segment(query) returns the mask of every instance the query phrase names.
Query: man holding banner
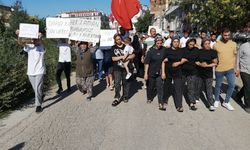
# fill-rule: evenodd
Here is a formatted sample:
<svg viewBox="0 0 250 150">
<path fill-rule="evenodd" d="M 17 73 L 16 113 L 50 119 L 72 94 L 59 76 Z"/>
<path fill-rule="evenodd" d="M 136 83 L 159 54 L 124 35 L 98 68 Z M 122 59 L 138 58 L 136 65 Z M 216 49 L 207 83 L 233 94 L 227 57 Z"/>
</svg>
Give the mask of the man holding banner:
<svg viewBox="0 0 250 150">
<path fill-rule="evenodd" d="M 21 23 L 20 25 L 20 31 L 18 30 L 17 29 L 16 33 L 18 37 L 18 43 L 24 47 L 23 49 L 28 55 L 28 67 L 27 74 L 29 78 L 29 80 L 32 86 L 35 93 L 35 98 L 36 112 L 38 113 L 43 111 L 42 107 L 41 107 L 43 99 L 43 87 L 44 75 L 46 71 L 45 63 L 44 61 L 45 49 L 41 42 L 41 35 L 38 31 L 37 25 L 27 24 L 23 27 Z M 29 42 L 23 42 L 22 43 L 21 38 L 28 38 L 32 40 L 28 43 Z M 30 32 L 31 29 L 35 29 L 34 32 Z"/>
<path fill-rule="evenodd" d="M 58 86 L 57 94 L 60 94 L 63 90 L 61 80 L 61 75 L 63 71 L 64 71 L 67 81 L 67 91 L 71 91 L 70 79 L 71 69 L 71 48 L 69 44 L 68 44 L 66 39 L 60 39 L 57 46 L 59 50 L 59 58 L 56 70 L 56 79 Z"/>
<path fill-rule="evenodd" d="M 76 53 L 77 60 L 76 61 L 76 83 L 79 90 L 81 92 L 85 95 L 86 93 L 87 95 L 86 100 L 91 102 L 92 94 L 94 79 L 94 70 L 93 65 L 92 54 L 89 48 L 89 43 L 87 42 L 79 42 L 77 43 L 76 43 L 78 47 L 75 49 Z"/>
</svg>

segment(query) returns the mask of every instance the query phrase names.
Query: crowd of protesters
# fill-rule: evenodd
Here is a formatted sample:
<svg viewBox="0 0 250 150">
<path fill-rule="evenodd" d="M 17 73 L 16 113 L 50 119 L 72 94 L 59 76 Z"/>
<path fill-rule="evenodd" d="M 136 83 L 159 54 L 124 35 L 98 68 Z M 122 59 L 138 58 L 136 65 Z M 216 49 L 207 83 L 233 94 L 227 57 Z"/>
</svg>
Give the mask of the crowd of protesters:
<svg viewBox="0 0 250 150">
<path fill-rule="evenodd" d="M 250 42 L 246 42 L 237 49 L 237 44 L 231 40 L 231 31 L 227 28 L 223 28 L 221 33 L 210 33 L 209 37 L 206 31 L 201 31 L 199 37 L 190 37 L 190 31 L 186 30 L 183 31 L 183 37 L 175 36 L 175 31 L 169 31 L 169 35 L 165 37 L 156 32 L 156 28 L 150 28 L 149 35 L 136 33 L 132 36 L 122 28 L 119 33 L 114 35 L 114 45 L 110 48 L 103 49 L 96 44 L 95 46 L 87 42 L 73 42 L 69 44 L 65 39 L 58 41 L 59 57 L 56 73 L 56 80 L 58 84 L 57 95 L 63 91 L 61 80 L 61 75 L 64 70 L 67 81 L 67 91 L 71 91 L 70 72 L 71 74 L 71 50 L 76 56 L 76 85 L 80 92 L 87 94 L 86 98 L 89 102 L 93 97 L 93 85 L 95 80 L 101 81 L 106 80 L 106 85 L 107 89 L 114 90 L 114 100 L 111 106 L 116 106 L 121 102 L 128 102 L 130 97 L 131 83 L 136 80 L 136 76 L 144 79 L 143 87 L 146 89 L 146 101 L 149 105 L 157 94 L 159 106 L 159 110 L 165 111 L 168 103 L 168 99 L 172 94 L 177 112 L 183 112 L 183 96 L 189 106 L 190 110 L 195 111 L 198 109 L 196 103 L 200 101 L 200 97 L 203 90 L 206 96 L 205 104 L 210 111 L 214 111 L 221 105 L 231 111 L 235 109 L 230 102 L 235 86 L 235 78 L 241 76 L 243 83 L 243 87 L 237 95 L 237 101 L 243 103 L 246 111 L 250 113 L 250 53 Z M 28 75 L 36 96 L 36 100 L 37 112 L 42 112 L 41 106 L 43 97 L 43 75 L 45 74 L 44 55 L 45 50 L 39 40 L 35 40 L 30 44 L 23 44 L 25 50 L 28 54 Z M 220 97 L 222 83 L 225 76 L 227 80 L 227 85 L 226 96 L 223 101 Z M 250 25 L 248 22 L 246 31 L 250 33 Z M 213 93 L 213 82 L 215 79 L 215 88 Z M 240 100 L 244 95 L 244 102 Z M 216 39 L 219 34 L 221 39 Z M 38 62 L 35 64 L 30 61 Z"/>
</svg>

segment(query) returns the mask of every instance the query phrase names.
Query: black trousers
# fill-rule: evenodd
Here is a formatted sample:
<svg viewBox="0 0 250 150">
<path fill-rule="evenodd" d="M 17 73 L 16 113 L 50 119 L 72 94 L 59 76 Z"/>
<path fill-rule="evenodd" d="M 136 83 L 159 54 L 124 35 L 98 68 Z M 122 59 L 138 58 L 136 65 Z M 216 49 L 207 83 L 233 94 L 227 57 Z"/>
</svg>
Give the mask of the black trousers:
<svg viewBox="0 0 250 150">
<path fill-rule="evenodd" d="M 200 92 L 200 90 L 202 82 L 200 80 L 202 79 L 200 78 L 196 75 L 191 75 L 183 78 L 187 85 L 187 97 L 190 103 L 196 104 L 194 103 L 196 103 L 196 99 L 197 101 L 200 97 L 201 90 Z"/>
<path fill-rule="evenodd" d="M 200 93 L 201 93 L 201 92 L 203 88 L 204 85 L 204 88 L 207 100 L 206 100 L 208 104 L 209 107 L 214 105 L 213 92 L 213 78 L 202 78 L 198 77 L 197 81 L 199 80 L 197 92 Z"/>
<path fill-rule="evenodd" d="M 183 82 L 182 78 L 167 78 L 164 85 L 164 97 L 166 100 L 171 96 L 169 95 L 173 95 L 173 97 L 175 105 L 176 108 L 181 107 L 182 107 L 183 95 Z M 171 90 L 172 88 L 173 86 L 173 90 Z M 173 85 L 172 83 L 173 80 Z"/>
<path fill-rule="evenodd" d="M 58 62 L 56 70 L 56 82 L 57 80 L 58 87 L 62 89 L 61 76 L 62 72 L 64 71 L 67 81 L 67 88 L 69 89 L 71 86 L 70 80 L 71 68 L 71 62 L 67 62 L 61 63 L 63 62 Z"/>
<path fill-rule="evenodd" d="M 114 79 L 115 93 L 115 97 L 113 98 L 117 98 L 120 99 L 121 97 L 120 93 L 121 89 L 121 85 L 123 88 L 122 96 L 124 99 L 128 99 L 129 97 L 129 91 L 131 82 L 130 80 L 126 80 L 126 76 L 127 72 L 126 73 L 125 69 L 121 69 L 119 70 L 114 70 Z"/>
<path fill-rule="evenodd" d="M 250 108 L 250 74 L 248 74 L 246 73 L 242 72 L 240 73 L 243 84 L 243 86 L 238 94 L 238 95 L 240 98 L 244 96 L 244 101 L 246 108 Z"/>
<path fill-rule="evenodd" d="M 164 103 L 166 99 L 164 99 L 164 92 L 163 94 L 164 90 L 163 88 L 164 86 L 164 82 L 161 77 L 162 76 L 159 76 L 155 77 L 149 77 L 147 84 L 147 99 L 149 100 L 153 100 L 153 99 L 155 95 L 155 91 L 156 89 L 156 93 L 158 97 L 158 100 L 159 104 L 163 104 Z"/>
</svg>

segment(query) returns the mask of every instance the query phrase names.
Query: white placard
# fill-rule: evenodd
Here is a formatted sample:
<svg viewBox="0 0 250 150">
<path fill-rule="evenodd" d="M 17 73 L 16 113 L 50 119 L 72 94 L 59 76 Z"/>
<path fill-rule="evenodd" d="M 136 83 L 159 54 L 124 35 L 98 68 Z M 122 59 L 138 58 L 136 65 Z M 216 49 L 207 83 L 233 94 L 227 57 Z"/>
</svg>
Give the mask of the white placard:
<svg viewBox="0 0 250 150">
<path fill-rule="evenodd" d="M 39 30 L 39 26 L 38 24 L 34 24 L 20 23 L 19 28 L 19 37 L 28 38 L 33 38 L 38 39 Z"/>
<path fill-rule="evenodd" d="M 99 42 L 100 35 L 101 21 L 99 20 L 90 20 L 78 18 L 71 18 L 71 22 L 70 25 L 71 27 L 70 32 L 69 39 L 73 40 L 82 41 L 97 43 Z"/>
<path fill-rule="evenodd" d="M 70 19 L 68 18 L 46 18 L 46 37 L 49 38 L 68 38 L 70 33 Z"/>
<path fill-rule="evenodd" d="M 100 31 L 101 37 L 100 42 L 100 46 L 113 46 L 114 44 L 114 38 L 113 40 L 114 35 L 118 32 L 115 30 L 102 30 Z"/>
</svg>

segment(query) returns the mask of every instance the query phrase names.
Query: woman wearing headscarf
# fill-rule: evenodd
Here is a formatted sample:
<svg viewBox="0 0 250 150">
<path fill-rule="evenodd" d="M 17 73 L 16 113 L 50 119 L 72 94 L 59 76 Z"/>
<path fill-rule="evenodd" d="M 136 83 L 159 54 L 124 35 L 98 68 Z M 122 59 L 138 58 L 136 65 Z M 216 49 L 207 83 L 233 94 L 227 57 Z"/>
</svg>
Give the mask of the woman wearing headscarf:
<svg viewBox="0 0 250 150">
<path fill-rule="evenodd" d="M 88 94 L 87 95 L 86 99 L 89 101 L 91 100 L 93 92 L 94 73 L 93 63 L 92 59 L 92 55 L 89 48 L 88 47 L 88 42 L 80 42 L 79 44 L 78 42 L 78 47 L 75 49 L 76 53 L 77 60 L 76 61 L 76 83 L 79 90 L 81 92 L 84 94 Z"/>
<path fill-rule="evenodd" d="M 211 41 L 208 39 L 204 39 L 202 42 L 202 48 L 199 53 L 196 63 L 198 66 L 199 77 L 201 78 L 202 82 L 203 83 L 198 85 L 201 86 L 196 90 L 200 91 L 202 84 L 205 86 L 205 90 L 208 106 L 208 107 L 210 111 L 214 111 L 215 109 L 214 105 L 213 92 L 213 86 L 212 88 L 213 80 L 213 67 L 217 66 L 218 61 L 217 58 L 217 53 L 215 50 L 211 49 L 210 44 Z"/>
<path fill-rule="evenodd" d="M 144 80 L 148 81 L 147 90 L 147 103 L 151 103 L 153 101 L 155 90 L 156 88 L 156 92 L 158 97 L 159 109 L 165 111 L 166 109 L 164 105 L 165 104 L 164 100 L 164 96 L 163 91 L 164 93 L 163 86 L 164 82 L 161 75 L 162 70 L 161 69 L 161 65 L 165 55 L 166 49 L 163 45 L 163 38 L 161 37 L 156 37 L 154 46 L 150 48 L 146 55 L 144 63 L 145 65 Z"/>
<path fill-rule="evenodd" d="M 165 54 L 164 59 L 162 63 L 162 78 L 166 80 L 164 85 L 164 89 L 166 89 L 165 98 L 169 97 L 170 93 L 170 89 L 169 91 L 172 82 L 173 80 L 173 95 L 175 106 L 178 112 L 183 112 L 182 100 L 183 92 L 182 70 L 181 65 L 187 60 L 183 59 L 183 51 L 180 47 L 180 40 L 177 38 L 173 38 L 171 45 L 171 47 L 167 49 Z"/>
<path fill-rule="evenodd" d="M 186 44 L 186 46 L 187 47 L 183 48 L 183 58 L 187 59 L 186 60 L 182 67 L 183 74 L 184 78 L 185 83 L 186 81 L 187 89 L 187 96 L 189 104 L 190 110 L 194 110 L 193 111 L 197 110 L 196 106 L 196 100 L 200 99 L 199 98 L 199 90 L 196 88 L 198 87 L 197 84 L 199 84 L 198 71 L 196 63 L 195 63 L 199 55 L 199 49 L 195 47 L 196 41 L 195 39 L 189 39 Z"/>
</svg>

